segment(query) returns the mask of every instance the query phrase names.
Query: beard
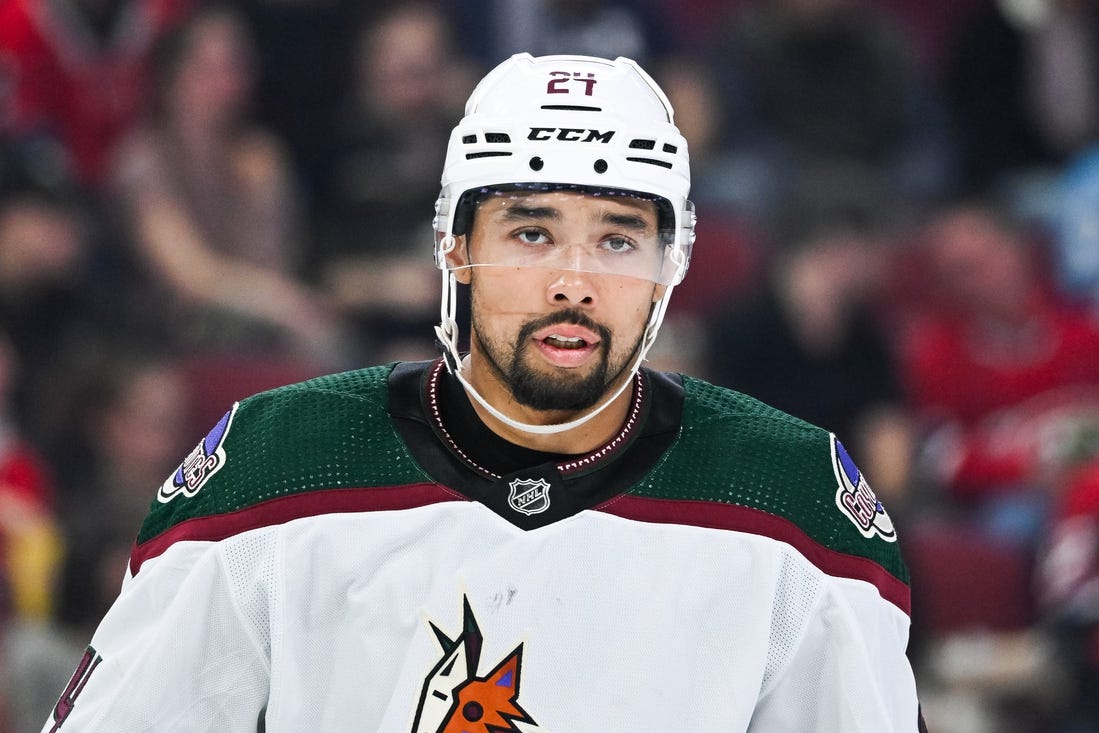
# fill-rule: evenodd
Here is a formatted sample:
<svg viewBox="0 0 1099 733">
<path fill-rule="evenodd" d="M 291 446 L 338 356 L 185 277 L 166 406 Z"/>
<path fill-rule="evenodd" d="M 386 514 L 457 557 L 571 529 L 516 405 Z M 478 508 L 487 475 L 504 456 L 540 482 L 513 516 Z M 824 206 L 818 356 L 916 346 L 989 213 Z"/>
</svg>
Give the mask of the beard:
<svg viewBox="0 0 1099 733">
<path fill-rule="evenodd" d="M 498 343 L 491 343 L 477 337 L 488 362 L 495 373 L 509 388 L 516 401 L 526 407 L 540 411 L 580 411 L 593 407 L 622 372 L 641 344 L 640 338 L 628 357 L 612 371 L 610 363 L 612 336 L 607 328 L 596 323 L 583 313 L 574 309 L 555 313 L 526 323 L 520 330 L 511 349 L 510 358 Z M 526 358 L 533 333 L 540 329 L 563 323 L 577 324 L 598 333 L 600 337 L 598 361 L 591 370 L 583 374 L 570 370 L 548 373 L 532 367 Z M 474 327 L 474 335 L 480 332 Z"/>
</svg>

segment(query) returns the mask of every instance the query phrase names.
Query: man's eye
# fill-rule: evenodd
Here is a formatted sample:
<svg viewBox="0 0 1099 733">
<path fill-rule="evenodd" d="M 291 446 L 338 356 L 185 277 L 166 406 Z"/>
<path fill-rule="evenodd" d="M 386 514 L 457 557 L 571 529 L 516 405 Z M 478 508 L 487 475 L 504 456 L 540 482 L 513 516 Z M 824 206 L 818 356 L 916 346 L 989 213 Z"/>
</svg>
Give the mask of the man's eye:
<svg viewBox="0 0 1099 733">
<path fill-rule="evenodd" d="M 626 253 L 636 249 L 636 245 L 629 239 L 621 237 L 605 239 L 601 244 L 601 248 L 612 253 Z"/>
<path fill-rule="evenodd" d="M 543 244 L 549 241 L 547 236 L 543 231 L 531 229 L 533 230 L 525 230 L 521 231 L 516 235 L 520 242 L 527 244 Z"/>
</svg>

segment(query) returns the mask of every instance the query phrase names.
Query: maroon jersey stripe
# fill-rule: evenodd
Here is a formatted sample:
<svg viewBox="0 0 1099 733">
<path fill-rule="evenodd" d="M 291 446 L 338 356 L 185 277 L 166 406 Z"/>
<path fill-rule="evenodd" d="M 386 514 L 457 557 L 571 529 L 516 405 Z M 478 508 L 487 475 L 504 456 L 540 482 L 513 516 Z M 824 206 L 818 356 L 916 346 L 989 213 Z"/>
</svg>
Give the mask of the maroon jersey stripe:
<svg viewBox="0 0 1099 733">
<path fill-rule="evenodd" d="M 161 554 L 176 542 L 188 540 L 219 541 L 246 531 L 279 524 L 296 519 L 327 514 L 408 509 L 446 501 L 467 500 L 463 496 L 437 484 L 425 483 L 399 486 L 318 490 L 271 499 L 246 508 L 222 514 L 193 518 L 180 522 L 158 535 L 134 547 L 130 559 L 130 572 L 136 575 L 144 562 Z"/>
</svg>

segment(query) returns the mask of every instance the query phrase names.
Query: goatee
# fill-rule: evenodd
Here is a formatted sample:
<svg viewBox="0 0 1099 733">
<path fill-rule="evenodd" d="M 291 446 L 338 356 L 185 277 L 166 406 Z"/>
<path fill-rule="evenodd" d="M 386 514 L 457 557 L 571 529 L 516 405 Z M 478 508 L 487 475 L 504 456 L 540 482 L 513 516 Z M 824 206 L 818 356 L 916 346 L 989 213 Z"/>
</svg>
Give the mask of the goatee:
<svg viewBox="0 0 1099 733">
<path fill-rule="evenodd" d="M 593 407 L 607 390 L 608 356 L 611 351 L 611 333 L 607 328 L 596 323 L 582 312 L 562 311 L 525 324 L 517 336 L 511 361 L 506 370 L 500 370 L 516 401 L 525 406 L 540 411 L 580 411 Z M 556 374 L 548 374 L 532 368 L 524 359 L 534 332 L 547 327 L 565 323 L 579 325 L 598 334 L 600 338 L 598 362 L 586 375 L 570 370 Z"/>
</svg>

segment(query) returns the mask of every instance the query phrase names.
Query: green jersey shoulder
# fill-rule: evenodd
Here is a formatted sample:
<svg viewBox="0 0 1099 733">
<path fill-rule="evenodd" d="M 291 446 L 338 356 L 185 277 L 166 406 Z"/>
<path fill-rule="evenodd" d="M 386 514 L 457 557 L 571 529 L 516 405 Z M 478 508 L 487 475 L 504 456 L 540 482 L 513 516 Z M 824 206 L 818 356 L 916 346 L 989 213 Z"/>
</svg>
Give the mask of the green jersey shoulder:
<svg viewBox="0 0 1099 733">
<path fill-rule="evenodd" d="M 139 543 L 185 520 L 240 511 L 269 500 L 322 489 L 365 488 L 372 486 L 390 486 L 429 481 L 409 455 L 388 417 L 386 381 L 392 366 L 380 366 L 321 377 L 253 395 L 233 405 L 159 488 L 138 539 Z"/>
<path fill-rule="evenodd" d="M 683 377 L 685 394 L 681 435 L 664 460 L 634 491 L 635 495 L 659 499 L 746 508 L 794 525 L 820 547 L 872 560 L 906 582 L 908 576 L 896 545 L 896 531 L 886 510 L 840 440 L 830 432 L 771 407 L 747 395 L 689 377 Z"/>
</svg>

